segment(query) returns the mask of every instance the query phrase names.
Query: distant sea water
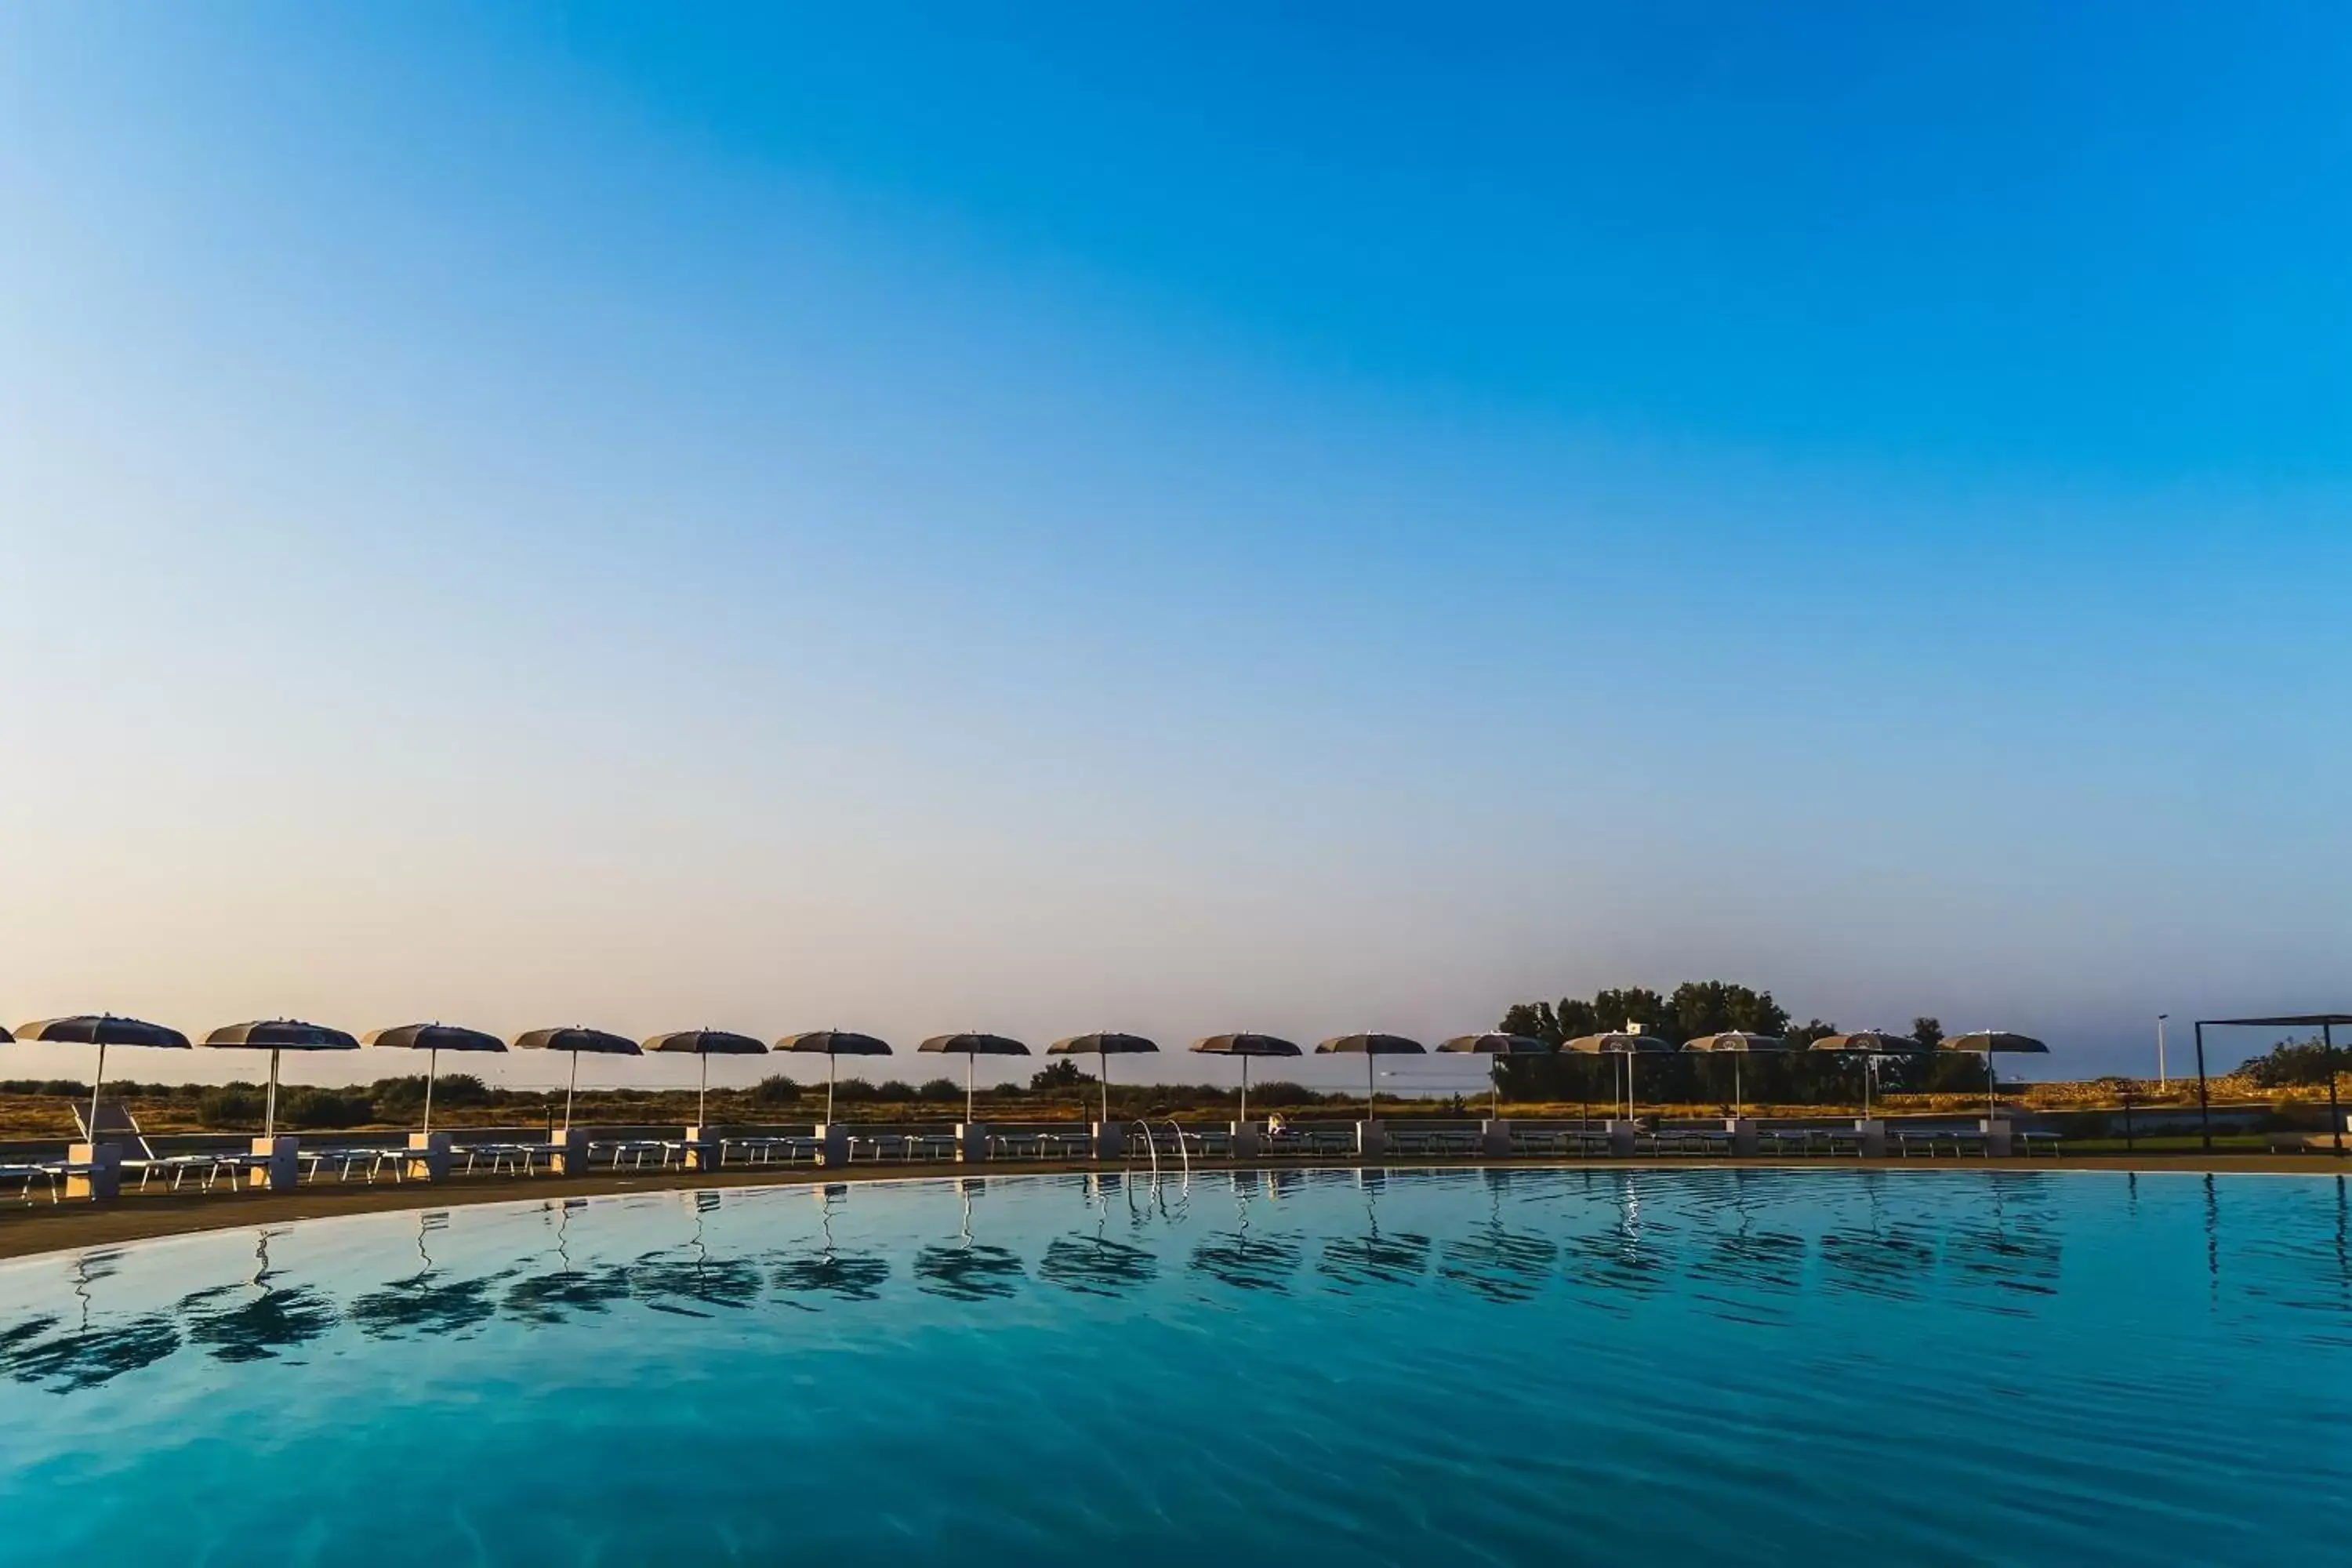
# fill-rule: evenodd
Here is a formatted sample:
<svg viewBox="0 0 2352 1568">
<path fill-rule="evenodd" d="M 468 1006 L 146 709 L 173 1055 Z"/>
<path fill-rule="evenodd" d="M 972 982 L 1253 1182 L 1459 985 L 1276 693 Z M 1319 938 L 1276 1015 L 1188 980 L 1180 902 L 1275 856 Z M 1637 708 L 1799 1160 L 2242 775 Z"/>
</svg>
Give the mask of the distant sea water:
<svg viewBox="0 0 2352 1568">
<path fill-rule="evenodd" d="M 2104 1173 L 1611 1169 L 1133 1178 L 1017 1177 L 644 1196 L 343 1218 L 0 1265 L 0 1563 L 2222 1563 L 2337 1560 L 2352 1488 L 2352 1257 L 2342 1180 Z"/>
</svg>

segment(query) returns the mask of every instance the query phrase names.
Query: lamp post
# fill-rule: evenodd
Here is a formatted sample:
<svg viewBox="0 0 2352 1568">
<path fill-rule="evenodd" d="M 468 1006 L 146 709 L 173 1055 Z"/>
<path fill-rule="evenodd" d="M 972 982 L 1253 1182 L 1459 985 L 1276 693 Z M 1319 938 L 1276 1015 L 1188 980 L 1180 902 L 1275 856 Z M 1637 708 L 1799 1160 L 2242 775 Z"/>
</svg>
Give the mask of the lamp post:
<svg viewBox="0 0 2352 1568">
<path fill-rule="evenodd" d="M 2160 1013 L 2157 1016 L 2157 1046 L 2158 1060 L 2159 1089 L 2163 1090 L 2169 1088 L 2166 1066 L 2166 1040 L 2165 1025 L 2169 1014 Z"/>
</svg>

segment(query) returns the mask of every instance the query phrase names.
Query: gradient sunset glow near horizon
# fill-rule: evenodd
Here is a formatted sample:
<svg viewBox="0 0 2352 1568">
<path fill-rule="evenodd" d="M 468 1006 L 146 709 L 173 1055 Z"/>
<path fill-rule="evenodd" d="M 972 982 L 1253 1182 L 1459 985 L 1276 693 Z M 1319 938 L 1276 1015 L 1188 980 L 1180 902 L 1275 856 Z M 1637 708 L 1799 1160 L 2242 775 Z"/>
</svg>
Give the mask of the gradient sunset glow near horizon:
<svg viewBox="0 0 2352 1568">
<path fill-rule="evenodd" d="M 108 1008 L 199 1029 L 283 1014 L 362 1029 L 436 1016 L 487 1028 L 865 1028 L 899 1044 L 959 1027 L 1045 1039 L 1083 1030 L 1452 1033 L 1492 1025 L 1511 1001 L 1721 977 L 1849 1026 L 2016 1027 L 2052 1041 L 2051 1074 L 2152 1070 L 2154 1015 L 2233 1014 L 2352 1008 L 2352 290 L 2350 15 L 2329 7 L 1969 6 L 1935 24 L 1873 6 L 1027 7 L 990 21 L 901 7 L 104 7 L 33 3 L 0 14 L 0 1022 Z M 86 1074 L 79 1052 L 1 1046 L 0 1078 Z M 1115 1071 L 1211 1079 L 1223 1068 L 1175 1054 Z M 183 1065 L 129 1052 L 108 1070 L 146 1079 Z M 320 1080 L 420 1068 L 367 1054 Z"/>
</svg>

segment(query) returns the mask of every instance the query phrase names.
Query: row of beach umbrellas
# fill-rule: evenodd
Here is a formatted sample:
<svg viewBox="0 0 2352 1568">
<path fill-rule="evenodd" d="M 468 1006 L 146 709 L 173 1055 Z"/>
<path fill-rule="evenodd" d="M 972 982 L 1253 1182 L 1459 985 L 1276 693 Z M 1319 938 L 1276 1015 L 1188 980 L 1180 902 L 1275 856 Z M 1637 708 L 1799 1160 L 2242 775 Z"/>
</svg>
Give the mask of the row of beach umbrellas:
<svg viewBox="0 0 2352 1568">
<path fill-rule="evenodd" d="M 580 1026 L 531 1030 L 514 1038 L 514 1049 L 562 1051 L 572 1058 L 564 1123 L 571 1123 L 580 1055 L 692 1054 L 698 1060 L 698 1121 L 706 1117 L 709 1060 L 713 1055 L 822 1054 L 828 1061 L 826 1121 L 833 1121 L 835 1072 L 839 1057 L 892 1055 L 892 1047 L 877 1037 L 842 1029 L 789 1034 L 771 1046 L 751 1036 L 707 1028 L 664 1033 L 642 1040 Z M 385 1047 L 428 1052 L 424 1127 L 430 1131 L 433 1085 L 440 1052 L 504 1052 L 509 1043 L 494 1034 L 440 1022 L 400 1026 L 357 1036 L 324 1026 L 280 1018 L 215 1028 L 200 1042 L 204 1047 L 269 1051 L 264 1136 L 273 1132 L 281 1053 Z M 1637 1057 L 1685 1051 L 1733 1057 L 1736 1104 L 1739 1103 L 1739 1058 L 1790 1048 L 1784 1038 L 1737 1030 L 1707 1035 L 1676 1045 L 1629 1027 L 1559 1042 L 1503 1031 L 1450 1037 L 1436 1047 L 1439 1052 L 1486 1056 L 1495 1110 L 1499 1113 L 1499 1059 L 1560 1053 L 1623 1058 L 1627 1117 L 1633 1114 L 1633 1062 Z M 106 1053 L 110 1047 L 190 1049 L 190 1037 L 169 1026 L 111 1015 L 84 1015 L 30 1023 L 14 1032 L 17 1040 L 94 1046 L 99 1052 L 89 1125 L 96 1128 Z M 1823 1037 L 1808 1048 L 1864 1059 L 1866 1116 L 1871 1067 L 1878 1058 L 1920 1055 L 1933 1050 L 1975 1052 L 1986 1056 L 1990 1111 L 1996 1083 L 1990 1060 L 1993 1053 L 2047 1053 L 2045 1043 L 2004 1030 L 1951 1036 L 1930 1048 L 1909 1036 L 1867 1030 Z M 1204 1037 L 1189 1047 L 1194 1052 L 1238 1058 L 1241 1066 L 1241 1116 L 1246 1121 L 1249 1066 L 1253 1058 L 1300 1057 L 1301 1047 L 1277 1036 L 1244 1032 Z M 1159 1052 L 1158 1043 L 1139 1034 L 1099 1032 L 1064 1037 L 1046 1047 L 1050 1056 L 1096 1055 L 1105 1121 L 1108 1120 L 1108 1056 Z M 967 1122 L 973 1121 L 975 1065 L 978 1056 L 1030 1056 L 1030 1047 L 1008 1036 L 974 1032 L 934 1036 L 919 1045 L 919 1052 L 967 1057 Z M 1368 1115 L 1375 1096 L 1375 1058 L 1426 1053 L 1422 1042 L 1398 1034 L 1366 1032 L 1336 1036 L 1315 1046 L 1316 1054 L 1361 1055 L 1366 1062 Z"/>
</svg>

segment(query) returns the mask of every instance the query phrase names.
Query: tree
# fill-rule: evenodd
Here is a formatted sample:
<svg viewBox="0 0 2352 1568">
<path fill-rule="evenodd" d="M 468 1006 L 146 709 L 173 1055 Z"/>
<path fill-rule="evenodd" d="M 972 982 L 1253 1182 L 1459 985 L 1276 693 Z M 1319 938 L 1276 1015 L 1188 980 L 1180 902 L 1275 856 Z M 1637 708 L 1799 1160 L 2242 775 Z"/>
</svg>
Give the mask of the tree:
<svg viewBox="0 0 2352 1568">
<path fill-rule="evenodd" d="M 1064 1089 L 1076 1089 L 1094 1083 L 1093 1076 L 1083 1072 L 1071 1058 L 1062 1057 L 1032 1076 L 1029 1087 L 1032 1092 L 1047 1093 Z"/>
<path fill-rule="evenodd" d="M 1945 1037 L 1945 1033 L 1938 1018 L 1929 1016 L 1920 1016 L 1914 1018 L 1911 1034 L 1914 1038 L 1925 1051 L 1932 1051 L 1937 1048 Z"/>
<path fill-rule="evenodd" d="M 2249 1079 L 2259 1088 L 2269 1089 L 2327 1084 L 2331 1065 L 2324 1043 L 2317 1037 L 2302 1040 L 2283 1042 L 2273 1047 L 2270 1052 L 2248 1061 L 2242 1069 Z"/>
</svg>

